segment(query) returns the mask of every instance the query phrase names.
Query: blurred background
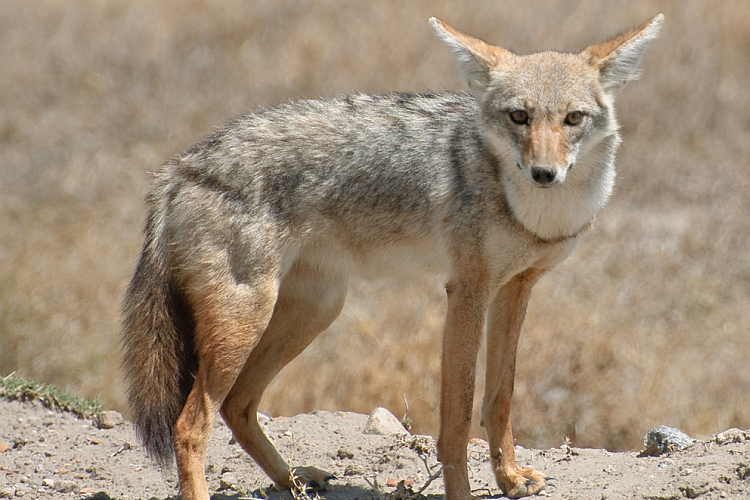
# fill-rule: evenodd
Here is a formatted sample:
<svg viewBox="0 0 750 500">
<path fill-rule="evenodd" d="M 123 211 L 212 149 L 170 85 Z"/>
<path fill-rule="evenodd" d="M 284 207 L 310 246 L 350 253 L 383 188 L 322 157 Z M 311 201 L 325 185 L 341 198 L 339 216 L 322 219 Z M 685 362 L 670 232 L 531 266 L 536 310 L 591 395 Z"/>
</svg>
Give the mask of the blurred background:
<svg viewBox="0 0 750 500">
<path fill-rule="evenodd" d="M 645 54 L 643 79 L 627 85 L 617 100 L 624 143 L 619 153 L 617 190 L 574 255 L 535 287 L 520 345 L 513 418 L 518 444 L 537 447 L 558 446 L 567 435 L 576 446 L 639 449 L 643 434 L 653 425 L 670 424 L 698 438 L 731 427 L 750 428 L 750 3 L 739 1 L 409 1 L 115 1 L 50 1 L 4 0 L 0 9 L 0 374 L 15 372 L 90 397 L 99 396 L 105 407 L 125 411 L 117 310 L 142 245 L 143 201 L 152 173 L 165 161 L 234 116 L 285 100 L 360 91 L 463 89 L 448 49 L 433 37 L 426 20 L 433 15 L 472 35 L 524 54 L 548 48 L 575 52 L 662 13 L 666 15 L 665 29 Z M 263 412 L 288 415 L 318 409 L 367 412 L 384 405 L 400 418 L 408 408 L 415 432 L 436 434 L 444 292 L 439 281 L 411 281 L 356 284 L 338 321 L 276 379 L 264 397 Z M 481 354 L 473 436 L 484 436 L 478 422 L 484 362 Z"/>
</svg>

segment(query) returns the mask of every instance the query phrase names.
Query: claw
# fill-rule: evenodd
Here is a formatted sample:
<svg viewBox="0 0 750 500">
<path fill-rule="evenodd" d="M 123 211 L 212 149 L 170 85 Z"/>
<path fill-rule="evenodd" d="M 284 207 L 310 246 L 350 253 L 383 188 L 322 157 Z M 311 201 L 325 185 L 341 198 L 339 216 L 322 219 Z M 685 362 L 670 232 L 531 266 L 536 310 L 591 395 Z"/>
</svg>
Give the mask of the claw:
<svg viewBox="0 0 750 500">
<path fill-rule="evenodd" d="M 304 482 L 306 486 L 316 491 L 325 491 L 329 486 L 328 482 L 331 480 L 337 480 L 336 476 L 332 474 L 313 467 L 295 467 L 292 471 L 295 478 L 297 478 Z"/>
</svg>

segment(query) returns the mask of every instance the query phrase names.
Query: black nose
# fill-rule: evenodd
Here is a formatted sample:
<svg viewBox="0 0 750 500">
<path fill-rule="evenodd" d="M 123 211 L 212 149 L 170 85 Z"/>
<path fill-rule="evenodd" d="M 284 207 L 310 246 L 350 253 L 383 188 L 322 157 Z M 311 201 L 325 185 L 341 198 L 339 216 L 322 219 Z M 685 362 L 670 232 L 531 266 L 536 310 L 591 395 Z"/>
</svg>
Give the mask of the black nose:
<svg viewBox="0 0 750 500">
<path fill-rule="evenodd" d="M 545 185 L 550 183 L 555 180 L 556 174 L 556 170 L 550 167 L 532 167 L 531 170 L 532 179 L 537 183 L 541 185 Z"/>
</svg>

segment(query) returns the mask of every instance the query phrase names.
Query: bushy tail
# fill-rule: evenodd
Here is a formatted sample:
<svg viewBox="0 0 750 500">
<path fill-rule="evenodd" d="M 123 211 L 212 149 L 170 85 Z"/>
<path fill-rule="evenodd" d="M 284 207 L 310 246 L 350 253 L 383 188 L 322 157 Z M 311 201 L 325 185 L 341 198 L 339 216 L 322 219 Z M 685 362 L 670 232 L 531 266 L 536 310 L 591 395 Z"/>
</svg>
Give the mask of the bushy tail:
<svg viewBox="0 0 750 500">
<path fill-rule="evenodd" d="M 123 305 L 123 342 L 125 351 L 123 366 L 128 385 L 128 400 L 137 434 L 151 457 L 161 465 L 170 464 L 174 453 L 173 428 L 192 387 L 197 366 L 197 358 L 194 348 L 194 324 L 192 312 L 184 296 L 170 277 L 167 267 L 155 253 L 154 247 L 149 244 L 150 235 L 147 228 L 147 240 L 133 278 L 127 291 Z"/>
</svg>

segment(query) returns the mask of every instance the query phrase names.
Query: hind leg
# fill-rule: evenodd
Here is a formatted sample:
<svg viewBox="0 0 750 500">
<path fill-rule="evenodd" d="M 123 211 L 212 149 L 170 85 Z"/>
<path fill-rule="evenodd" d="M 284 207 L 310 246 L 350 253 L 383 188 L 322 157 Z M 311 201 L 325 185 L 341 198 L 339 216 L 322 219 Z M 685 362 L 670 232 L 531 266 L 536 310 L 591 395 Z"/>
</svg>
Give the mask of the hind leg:
<svg viewBox="0 0 750 500">
<path fill-rule="evenodd" d="M 328 270 L 322 270 L 306 263 L 297 262 L 282 283 L 275 309 L 267 330 L 251 353 L 237 381 L 224 402 L 221 413 L 237 440 L 280 489 L 292 489 L 292 474 L 289 467 L 263 432 L 258 423 L 256 413 L 263 392 L 274 376 L 289 362 L 302 352 L 318 334 L 327 328 L 339 314 L 343 306 L 347 288 L 347 276 Z M 311 485 L 325 486 L 326 474 L 312 468 L 298 468 L 292 473 Z"/>
<path fill-rule="evenodd" d="M 200 296 L 190 296 L 195 320 L 195 341 L 198 354 L 198 369 L 193 387 L 174 427 L 175 450 L 180 486 L 184 500 L 208 500 L 209 494 L 204 471 L 207 444 L 216 414 L 239 374 L 252 348 L 257 342 L 270 319 L 276 298 L 276 284 L 274 279 L 259 280 L 252 286 L 235 283 L 230 277 L 222 280 L 216 280 L 205 286 L 194 286 L 191 291 L 200 290 Z"/>
</svg>

